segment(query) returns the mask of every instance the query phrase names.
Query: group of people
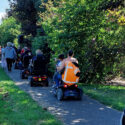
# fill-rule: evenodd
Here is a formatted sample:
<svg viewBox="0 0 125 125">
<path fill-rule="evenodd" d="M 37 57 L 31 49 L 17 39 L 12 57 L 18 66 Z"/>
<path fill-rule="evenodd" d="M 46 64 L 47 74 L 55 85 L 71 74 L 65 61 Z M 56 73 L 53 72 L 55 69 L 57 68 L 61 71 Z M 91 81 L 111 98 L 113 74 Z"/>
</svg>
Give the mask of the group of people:
<svg viewBox="0 0 125 125">
<path fill-rule="evenodd" d="M 25 52 L 30 51 L 27 47 L 25 47 L 21 49 L 20 47 L 20 45 L 17 49 L 14 44 L 10 42 L 9 43 L 8 41 L 7 46 L 3 46 L 1 49 L 1 64 L 2 68 L 6 68 L 7 66 L 8 71 L 11 72 L 12 68 L 12 64 L 14 64 L 15 62 L 15 64 L 21 60 L 25 54 L 23 53 L 27 53 Z"/>
<path fill-rule="evenodd" d="M 46 63 L 48 62 L 45 58 L 42 51 L 39 49 L 36 50 L 36 56 L 32 56 L 31 50 L 26 47 L 25 47 L 21 49 L 20 50 L 20 46 L 18 49 L 10 42 L 8 42 L 6 47 L 4 46 L 2 47 L 0 51 L 1 53 L 1 63 L 3 68 L 7 67 L 8 71 L 11 71 L 12 65 L 14 61 L 15 63 L 20 61 L 24 64 L 24 68 L 27 68 L 30 64 L 31 68 L 33 63 L 34 65 L 34 71 L 36 71 L 35 75 L 36 74 L 42 74 L 47 71 L 45 71 Z M 72 56 L 74 56 L 74 54 L 72 50 L 69 50 L 66 58 L 64 58 L 64 54 L 60 54 L 58 55 L 58 59 L 56 59 L 56 72 L 54 73 L 53 80 L 55 82 L 55 86 L 53 87 L 58 87 L 61 83 L 62 79 L 64 82 L 73 83 L 78 82 L 79 74 L 80 72 L 78 64 L 78 60 Z M 124 112 L 121 121 L 121 125 L 125 125 L 125 110 Z M 66 77 L 69 76 L 71 79 L 71 77 L 68 73 L 72 75 L 72 71 L 77 76 L 74 80 L 75 76 L 73 76 L 72 80 Z M 32 62 L 29 61 L 32 60 Z"/>
<path fill-rule="evenodd" d="M 6 47 L 2 47 L 1 52 L 1 63 L 3 68 L 7 67 L 8 71 L 10 72 L 12 68 L 12 65 L 15 61 L 15 65 L 20 62 L 23 64 L 24 68 L 28 68 L 30 64 L 30 67 L 32 67 L 33 63 L 35 62 L 34 72 L 35 70 L 36 72 L 36 74 L 42 74 L 48 70 L 44 69 L 46 68 L 46 63 L 47 65 L 48 61 L 41 50 L 40 49 L 36 50 L 36 56 L 33 56 L 31 50 L 27 47 L 25 47 L 21 49 L 20 47 L 18 48 L 17 48 L 10 42 L 8 42 Z M 64 81 L 69 83 L 69 80 L 67 80 L 66 75 L 68 74 L 68 70 L 69 70 L 71 66 L 69 63 L 70 62 L 74 63 L 75 66 L 78 67 L 78 60 L 72 56 L 74 56 L 74 54 L 72 50 L 69 50 L 68 53 L 67 58 L 64 58 L 64 54 L 59 54 L 57 61 L 56 68 L 56 72 L 54 73 L 53 80 L 57 88 L 59 85 L 62 78 Z M 76 74 L 81 71 L 79 69 L 79 67 L 72 72 L 75 72 Z M 73 83 L 78 82 L 78 79 L 75 79 L 75 81 L 72 81 Z M 70 74 L 71 74 L 71 70 L 70 70 Z M 31 70 L 33 69 L 29 69 Z M 39 73 L 38 71 L 39 69 Z M 62 75 L 63 74 L 65 75 Z"/>
<path fill-rule="evenodd" d="M 27 47 L 25 47 L 21 49 L 20 47 L 16 48 L 14 44 L 10 42 L 8 42 L 6 46 L 2 46 L 0 50 L 2 51 L 0 51 L 1 59 L 1 64 L 2 68 L 6 68 L 7 66 L 8 71 L 11 72 L 13 62 L 14 63 L 15 63 L 16 68 L 18 64 L 20 61 L 21 65 L 22 63 L 24 68 L 28 68 L 28 67 L 31 59 L 33 63 L 35 59 L 36 61 L 36 57 L 39 61 L 37 61 L 43 64 L 40 65 L 39 63 L 37 64 L 40 69 L 41 65 L 44 67 L 46 67 L 42 65 L 48 64 L 50 60 L 49 61 L 50 55 L 49 53 L 50 51 L 47 43 L 45 46 L 46 46 L 44 50 L 45 52 L 43 56 L 43 52 L 40 49 L 36 50 L 36 56 L 33 56 L 31 50 Z M 41 59 L 42 57 L 42 62 L 40 61 Z"/>
</svg>

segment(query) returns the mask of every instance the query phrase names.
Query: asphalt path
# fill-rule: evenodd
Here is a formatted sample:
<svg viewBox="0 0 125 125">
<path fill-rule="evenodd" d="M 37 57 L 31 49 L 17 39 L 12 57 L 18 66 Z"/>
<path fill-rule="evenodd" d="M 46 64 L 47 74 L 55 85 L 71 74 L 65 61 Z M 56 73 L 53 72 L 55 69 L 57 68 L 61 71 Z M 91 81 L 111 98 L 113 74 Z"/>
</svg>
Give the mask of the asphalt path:
<svg viewBox="0 0 125 125">
<path fill-rule="evenodd" d="M 82 101 L 73 100 L 69 100 L 59 101 L 54 97 L 51 91 L 51 87 L 30 87 L 28 80 L 24 80 L 20 79 L 20 70 L 14 70 L 13 68 L 12 72 L 7 72 L 9 71 L 5 70 L 6 72 L 19 88 L 28 93 L 34 100 L 38 102 L 39 105 L 46 109 L 51 113 L 53 114 L 65 124 L 63 125 L 120 125 L 120 122 L 121 112 L 120 112 L 109 107 L 105 106 L 97 101 L 92 99 L 85 95 L 83 95 L 83 97 Z"/>
</svg>

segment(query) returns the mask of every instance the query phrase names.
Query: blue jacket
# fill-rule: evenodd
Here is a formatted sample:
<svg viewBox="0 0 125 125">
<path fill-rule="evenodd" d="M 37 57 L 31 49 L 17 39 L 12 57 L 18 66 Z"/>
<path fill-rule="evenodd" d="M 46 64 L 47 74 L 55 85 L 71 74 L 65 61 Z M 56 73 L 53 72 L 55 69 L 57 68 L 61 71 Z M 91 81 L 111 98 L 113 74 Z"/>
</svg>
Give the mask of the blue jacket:
<svg viewBox="0 0 125 125">
<path fill-rule="evenodd" d="M 5 58 L 15 59 L 16 57 L 16 52 L 14 48 L 10 47 L 6 47 L 5 50 Z"/>
</svg>

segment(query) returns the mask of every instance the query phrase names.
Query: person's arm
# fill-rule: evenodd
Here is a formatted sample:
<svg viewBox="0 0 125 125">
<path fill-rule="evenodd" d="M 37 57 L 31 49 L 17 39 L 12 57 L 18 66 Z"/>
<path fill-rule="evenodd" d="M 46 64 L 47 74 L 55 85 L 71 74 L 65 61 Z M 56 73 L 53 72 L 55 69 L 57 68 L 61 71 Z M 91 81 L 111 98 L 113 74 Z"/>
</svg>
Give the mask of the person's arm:
<svg viewBox="0 0 125 125">
<path fill-rule="evenodd" d="M 5 59 L 6 57 L 6 48 L 5 46 L 4 53 Z"/>
<path fill-rule="evenodd" d="M 78 65 L 78 60 L 76 58 L 76 62 Z"/>
<path fill-rule="evenodd" d="M 5 58 L 5 48 L 3 51 L 3 55 Z"/>
<path fill-rule="evenodd" d="M 70 61 L 77 63 L 78 65 L 78 60 L 76 58 L 72 58 L 72 60 Z"/>
<path fill-rule="evenodd" d="M 13 49 L 14 58 L 16 59 L 17 55 L 17 54 L 14 48 Z"/>
<path fill-rule="evenodd" d="M 62 61 L 61 64 L 62 65 L 57 67 L 57 71 L 61 71 L 65 66 L 65 61 Z"/>
</svg>

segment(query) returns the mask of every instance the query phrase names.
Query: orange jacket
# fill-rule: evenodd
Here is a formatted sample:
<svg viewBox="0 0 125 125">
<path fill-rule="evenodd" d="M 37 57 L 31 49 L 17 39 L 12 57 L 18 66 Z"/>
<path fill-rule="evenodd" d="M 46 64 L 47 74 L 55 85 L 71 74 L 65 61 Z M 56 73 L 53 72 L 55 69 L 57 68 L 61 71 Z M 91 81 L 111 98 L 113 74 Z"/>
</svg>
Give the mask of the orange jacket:
<svg viewBox="0 0 125 125">
<path fill-rule="evenodd" d="M 63 74 L 62 75 L 62 79 L 64 83 L 68 85 L 72 85 L 79 82 L 79 77 L 75 75 L 79 72 L 80 72 L 79 68 L 75 66 L 72 62 L 68 61 L 67 61 L 65 65 L 65 70 Z"/>
</svg>

